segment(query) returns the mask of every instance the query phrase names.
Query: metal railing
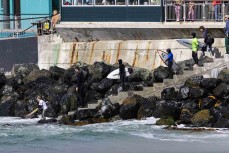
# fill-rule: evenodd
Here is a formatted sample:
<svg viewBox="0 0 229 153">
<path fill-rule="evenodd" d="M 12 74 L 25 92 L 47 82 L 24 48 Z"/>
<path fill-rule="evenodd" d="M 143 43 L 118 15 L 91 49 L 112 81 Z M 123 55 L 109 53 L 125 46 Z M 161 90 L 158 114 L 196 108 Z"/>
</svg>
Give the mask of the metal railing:
<svg viewBox="0 0 229 153">
<path fill-rule="evenodd" d="M 24 37 L 35 36 L 37 33 L 37 26 L 36 26 L 39 21 L 45 18 L 47 18 L 47 15 L 46 17 L 26 15 L 26 16 L 24 15 L 23 17 L 19 16 L 15 16 L 11 15 L 12 16 L 6 16 L 0 15 L 0 39 L 3 38 L 15 37 L 16 38 Z"/>
<path fill-rule="evenodd" d="M 165 20 L 165 22 L 170 21 L 216 21 L 220 21 L 224 22 L 224 16 L 229 14 L 229 0 L 219 0 L 222 2 L 218 5 L 218 8 L 214 8 L 213 4 L 212 6 L 212 1 L 214 0 L 182 0 L 181 4 L 176 4 L 176 0 L 164 0 Z M 191 13 L 189 15 L 190 7 L 190 2 L 193 2 L 194 4 L 194 9 L 193 7 L 194 14 L 194 18 L 192 18 Z M 218 13 L 214 11 L 216 11 L 217 9 Z M 179 17 L 177 19 L 177 16 L 181 16 Z M 215 17 L 219 16 L 218 17 L 218 18 Z"/>
</svg>

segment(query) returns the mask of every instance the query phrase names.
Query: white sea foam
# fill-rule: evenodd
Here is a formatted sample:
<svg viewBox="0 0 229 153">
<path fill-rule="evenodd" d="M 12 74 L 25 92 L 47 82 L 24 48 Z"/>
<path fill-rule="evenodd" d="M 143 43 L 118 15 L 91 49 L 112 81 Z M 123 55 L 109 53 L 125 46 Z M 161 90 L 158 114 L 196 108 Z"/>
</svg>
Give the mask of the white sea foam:
<svg viewBox="0 0 229 153">
<path fill-rule="evenodd" d="M 6 124 L 33 124 L 37 123 L 40 119 L 41 118 L 29 119 L 24 119 L 17 117 L 0 117 L 0 123 L 1 125 Z"/>
</svg>

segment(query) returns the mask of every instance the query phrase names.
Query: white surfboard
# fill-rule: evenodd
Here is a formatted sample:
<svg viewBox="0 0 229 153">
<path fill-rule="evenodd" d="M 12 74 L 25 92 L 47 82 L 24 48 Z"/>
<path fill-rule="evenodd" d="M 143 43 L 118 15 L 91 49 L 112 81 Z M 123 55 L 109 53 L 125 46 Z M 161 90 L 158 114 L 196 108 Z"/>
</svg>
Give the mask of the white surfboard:
<svg viewBox="0 0 229 153">
<path fill-rule="evenodd" d="M 157 52 L 162 61 L 168 66 L 168 61 L 165 61 L 168 59 L 168 55 L 167 52 L 161 50 L 157 50 Z M 179 71 L 179 67 L 173 59 L 173 62 L 172 69 L 175 73 Z"/>
<path fill-rule="evenodd" d="M 181 39 L 177 40 L 177 42 L 184 46 L 189 48 L 192 49 L 192 40 L 188 39 Z M 201 49 L 204 45 L 204 43 L 203 43 L 199 41 L 198 40 L 199 45 L 199 49 Z"/>
<path fill-rule="evenodd" d="M 109 79 L 120 79 L 119 70 L 120 69 L 117 69 L 113 71 L 106 77 Z M 133 73 L 133 69 L 129 67 L 130 68 L 125 68 L 126 76 L 127 77 L 131 74 Z"/>
</svg>

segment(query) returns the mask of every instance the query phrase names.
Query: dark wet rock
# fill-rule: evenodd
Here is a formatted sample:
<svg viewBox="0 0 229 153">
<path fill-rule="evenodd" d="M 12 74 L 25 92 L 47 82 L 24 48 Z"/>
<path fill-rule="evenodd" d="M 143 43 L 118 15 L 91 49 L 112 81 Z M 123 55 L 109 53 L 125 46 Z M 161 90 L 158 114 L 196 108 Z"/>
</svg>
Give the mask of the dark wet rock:
<svg viewBox="0 0 229 153">
<path fill-rule="evenodd" d="M 183 99 L 188 99 L 189 97 L 190 88 L 186 86 L 181 86 L 183 87 L 180 87 L 177 97 L 177 98 L 182 100 Z"/>
<path fill-rule="evenodd" d="M 178 92 L 174 90 L 176 89 L 173 87 L 171 88 L 162 89 L 164 90 L 161 92 L 161 96 L 162 100 L 176 100 L 177 98 L 177 96 Z"/>
<path fill-rule="evenodd" d="M 34 81 L 39 78 L 44 77 L 45 77 L 49 78 L 51 75 L 51 73 L 47 70 L 43 70 L 45 69 L 41 70 L 34 70 L 29 73 L 23 80 L 24 83 L 26 84 L 30 82 Z"/>
<path fill-rule="evenodd" d="M 1 98 L 0 103 L 0 116 L 14 116 L 15 114 L 15 106 L 17 102 L 18 97 L 19 97 L 17 93 L 11 93 L 10 95 L 6 95 Z"/>
<path fill-rule="evenodd" d="M 143 91 L 143 89 L 142 82 L 129 82 L 127 83 L 126 84 L 126 90 L 135 91 Z"/>
<path fill-rule="evenodd" d="M 76 94 L 72 94 L 74 93 L 70 94 L 66 94 L 63 96 L 62 97 L 60 101 L 61 113 L 62 114 L 66 114 L 70 111 L 78 109 L 77 108 L 77 98 Z"/>
<path fill-rule="evenodd" d="M 199 98 L 207 96 L 207 92 L 204 90 L 200 88 L 189 88 L 189 98 Z"/>
<path fill-rule="evenodd" d="M 28 106 L 26 102 L 22 100 L 18 100 L 16 103 L 15 108 L 15 116 L 18 117 L 22 117 L 28 114 L 29 113 L 30 113 L 28 110 Z"/>
<path fill-rule="evenodd" d="M 221 98 L 227 96 L 229 93 L 229 85 L 223 82 L 219 84 L 213 91 L 214 95 Z"/>
<path fill-rule="evenodd" d="M 73 83 L 74 83 L 76 82 L 72 82 L 72 78 L 74 78 L 76 79 L 76 76 L 74 77 L 75 73 L 76 73 L 74 69 L 75 68 L 70 68 L 66 70 L 63 75 L 61 79 L 63 82 L 64 83 L 69 85 L 73 85 Z"/>
<path fill-rule="evenodd" d="M 211 115 L 209 110 L 207 109 L 203 110 L 202 110 L 194 114 L 194 115 L 191 119 L 191 121 L 194 126 L 201 127 L 209 127 L 209 125 L 213 117 Z"/>
<path fill-rule="evenodd" d="M 206 89 L 207 90 L 211 91 L 217 87 L 222 81 L 221 79 L 213 78 L 203 78 L 201 81 L 200 86 Z"/>
<path fill-rule="evenodd" d="M 210 96 L 208 97 L 207 97 L 203 99 L 202 100 L 199 105 L 200 105 L 200 108 L 203 109 L 209 109 L 213 107 L 217 101 L 215 98 L 216 97 Z"/>
<path fill-rule="evenodd" d="M 154 73 L 154 78 L 156 82 L 163 82 L 163 78 L 164 79 L 169 77 L 169 73 L 167 69 L 168 68 L 162 67 L 164 66 L 159 66 L 156 70 L 155 68 L 153 75 Z"/>
<path fill-rule="evenodd" d="M 52 124 L 57 122 L 57 119 L 53 118 L 49 119 L 44 119 L 46 120 L 42 119 L 37 122 L 40 124 Z"/>
<path fill-rule="evenodd" d="M 229 119 L 224 118 L 220 118 L 214 125 L 213 127 L 216 128 L 229 128 Z"/>
<path fill-rule="evenodd" d="M 19 76 L 9 78 L 8 80 L 7 78 L 7 85 L 9 85 L 13 87 L 15 89 L 19 87 L 17 86 L 23 85 L 23 83 L 22 78 L 23 80 L 22 76 L 18 75 Z"/>
<path fill-rule="evenodd" d="M 167 126 L 175 125 L 175 122 L 173 118 L 171 117 L 169 117 L 165 119 L 160 119 L 156 121 L 156 125 L 169 125 Z"/>
<path fill-rule="evenodd" d="M 63 76 L 66 70 L 62 68 L 56 66 L 52 66 L 49 68 L 50 74 L 51 72 L 51 77 L 55 79 L 56 80 L 57 80 Z"/>
<path fill-rule="evenodd" d="M 137 115 L 137 118 L 140 119 L 153 116 L 153 114 L 155 110 L 156 106 L 156 101 L 159 99 L 156 97 L 150 97 L 148 98 L 142 103 Z"/>
<path fill-rule="evenodd" d="M 153 82 L 154 84 L 153 78 L 148 81 L 144 81 L 143 84 L 144 87 L 153 87 Z"/>
<path fill-rule="evenodd" d="M 147 81 L 151 79 L 151 72 L 149 70 L 141 68 L 136 68 L 132 74 L 128 77 L 128 81 L 131 82 L 138 82 Z"/>
<path fill-rule="evenodd" d="M 14 88 L 12 86 L 8 85 L 4 85 L 0 90 L 0 96 L 3 95 L 9 95 L 10 93 L 14 92 Z"/>
<path fill-rule="evenodd" d="M 0 74 L 0 88 L 2 88 L 2 85 L 3 87 L 6 83 L 7 82 L 6 78 L 4 74 Z"/>
<path fill-rule="evenodd" d="M 120 110 L 119 116 L 123 119 L 125 120 L 128 119 L 133 119 L 137 118 L 138 111 L 141 105 L 139 105 L 141 104 L 137 102 L 137 99 L 132 97 L 133 98 L 128 98 L 124 99 L 122 104 Z"/>
<path fill-rule="evenodd" d="M 86 92 L 84 101 L 88 103 L 91 102 L 96 101 L 103 98 L 103 95 L 99 93 L 94 90 L 90 90 Z"/>
<path fill-rule="evenodd" d="M 201 82 L 203 78 L 203 76 L 193 76 L 195 77 L 191 77 L 185 81 L 185 86 L 192 87 L 199 87 Z"/>
<path fill-rule="evenodd" d="M 181 107 L 182 109 L 186 109 L 190 111 L 192 114 L 198 112 L 199 110 L 198 111 L 199 107 L 199 106 L 195 101 L 189 100 L 184 101 L 180 102 L 182 103 Z"/>
<path fill-rule="evenodd" d="M 106 78 L 100 81 L 101 82 L 94 83 L 91 85 L 91 89 L 94 90 L 98 91 L 97 92 L 105 94 L 109 89 L 113 86 L 114 82 L 112 79 L 108 79 Z"/>
<path fill-rule="evenodd" d="M 67 91 L 68 94 L 76 93 L 76 89 L 77 85 L 75 84 L 71 86 L 70 86 Z"/>
<path fill-rule="evenodd" d="M 103 62 L 95 62 L 94 64 L 89 66 L 89 71 L 92 76 L 97 78 L 102 79 L 106 77 L 110 72 L 111 68 L 111 66 L 106 64 Z"/>
<path fill-rule="evenodd" d="M 59 124 L 70 125 L 72 125 L 74 122 L 73 115 L 63 115 L 61 119 L 59 120 Z"/>
<path fill-rule="evenodd" d="M 114 122 L 117 121 L 122 120 L 120 116 L 118 115 L 115 116 L 109 119 L 110 122 Z"/>
<path fill-rule="evenodd" d="M 136 91 L 143 91 L 143 89 L 144 91 L 143 86 L 139 85 L 135 85 L 137 86 L 134 86 L 133 90 Z"/>
<path fill-rule="evenodd" d="M 226 69 L 221 70 L 218 76 L 219 79 L 222 79 L 223 82 L 229 83 L 229 69 L 224 68 Z"/>
<path fill-rule="evenodd" d="M 177 102 L 173 101 L 167 101 L 161 100 L 156 102 L 156 106 L 155 110 L 153 114 L 154 117 L 159 118 L 166 118 L 171 117 L 175 119 L 175 120 L 179 119 L 181 110 L 180 107 L 181 104 Z"/>
<path fill-rule="evenodd" d="M 214 108 L 214 107 L 210 109 L 210 112 L 214 118 L 214 122 L 216 122 L 221 118 L 223 118 L 223 114 L 222 113 L 221 108 Z"/>
<path fill-rule="evenodd" d="M 223 116 L 224 117 L 228 119 L 229 119 L 229 105 L 225 106 L 227 107 L 222 107 L 221 110 L 221 112 Z"/>
<path fill-rule="evenodd" d="M 98 112 L 98 110 L 94 109 L 82 109 L 84 110 L 79 110 L 74 113 L 73 118 L 75 120 L 87 120 L 95 117 L 95 116 Z"/>
<path fill-rule="evenodd" d="M 103 123 L 109 122 L 108 121 L 108 119 L 100 118 L 91 118 L 87 120 L 78 121 L 74 122 L 75 123 L 71 125 L 75 126 L 82 126 L 90 124 Z"/>
<path fill-rule="evenodd" d="M 99 110 L 97 116 L 98 117 L 108 119 L 117 115 L 118 115 L 119 111 L 119 107 L 120 107 L 118 103 L 117 102 L 116 106 L 112 104 L 109 98 L 104 98 L 100 104 L 98 105 L 96 109 Z"/>
<path fill-rule="evenodd" d="M 193 116 L 194 115 L 190 112 L 191 111 L 187 109 L 183 109 L 181 110 L 180 119 L 180 123 L 185 124 L 190 124 L 191 123 L 191 119 Z"/>
<path fill-rule="evenodd" d="M 16 76 L 20 76 L 24 77 L 28 75 L 30 72 L 34 71 L 38 71 L 39 69 L 39 67 L 35 64 L 15 64 L 15 66 L 14 64 L 11 72 L 14 77 Z"/>
<path fill-rule="evenodd" d="M 200 58 L 198 61 L 198 65 L 201 66 L 203 66 L 204 63 L 210 63 L 214 62 L 213 58 L 211 58 L 207 56 L 203 57 L 205 58 Z"/>
<path fill-rule="evenodd" d="M 121 85 L 120 84 L 116 84 L 113 86 L 106 92 L 105 97 L 107 97 L 111 95 L 117 95 L 118 94 L 118 90 L 121 89 Z"/>
</svg>

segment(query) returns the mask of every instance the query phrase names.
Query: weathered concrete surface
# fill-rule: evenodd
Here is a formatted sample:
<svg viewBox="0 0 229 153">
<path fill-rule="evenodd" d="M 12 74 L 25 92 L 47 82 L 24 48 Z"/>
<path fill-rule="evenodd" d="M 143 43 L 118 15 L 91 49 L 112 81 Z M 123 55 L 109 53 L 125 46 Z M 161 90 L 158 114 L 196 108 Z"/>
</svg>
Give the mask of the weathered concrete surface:
<svg viewBox="0 0 229 153">
<path fill-rule="evenodd" d="M 121 40 L 113 41 L 104 41 L 82 42 L 62 42 L 62 39 L 55 36 L 51 43 L 49 42 L 48 35 L 47 37 L 43 37 L 39 38 L 44 42 L 39 43 L 39 67 L 47 69 L 51 66 L 55 65 L 64 68 L 68 68 L 75 63 L 79 61 L 86 62 L 84 63 L 92 64 L 96 61 L 104 61 L 110 64 L 115 64 L 119 58 L 123 59 L 123 61 L 128 63 L 134 67 L 140 67 L 145 68 L 151 70 L 161 65 L 164 65 L 156 51 L 157 50 L 164 50 L 168 48 L 171 48 L 174 54 L 174 58 L 176 62 L 181 61 L 192 58 L 191 50 L 179 44 L 175 39 L 171 40 L 138 40 L 130 41 L 132 40 L 125 41 Z M 224 43 L 224 39 L 215 39 L 214 47 L 218 48 L 220 53 L 223 54 L 225 53 Z"/>
</svg>

